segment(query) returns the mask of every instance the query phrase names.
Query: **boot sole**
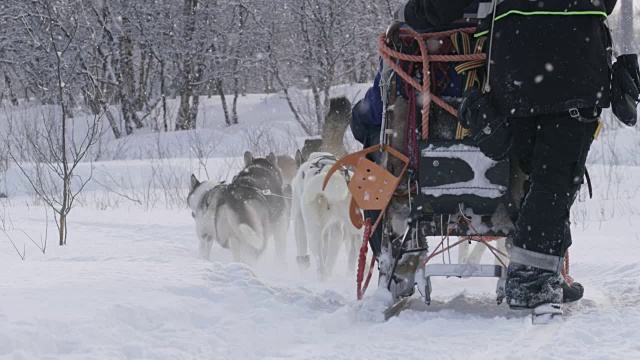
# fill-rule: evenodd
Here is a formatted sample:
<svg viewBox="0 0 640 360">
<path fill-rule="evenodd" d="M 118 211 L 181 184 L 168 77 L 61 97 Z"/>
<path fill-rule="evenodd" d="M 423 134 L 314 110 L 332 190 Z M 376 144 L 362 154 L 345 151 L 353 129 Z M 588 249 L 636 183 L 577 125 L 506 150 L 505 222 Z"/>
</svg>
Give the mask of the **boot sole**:
<svg viewBox="0 0 640 360">
<path fill-rule="evenodd" d="M 509 305 L 509 308 L 513 310 L 532 310 L 540 306 L 546 305 L 549 304 L 556 304 L 564 306 L 565 305 L 569 305 L 574 304 L 581 300 L 582 298 L 576 300 L 567 302 L 543 302 L 536 305 L 530 307 L 522 306 L 515 306 Z"/>
</svg>

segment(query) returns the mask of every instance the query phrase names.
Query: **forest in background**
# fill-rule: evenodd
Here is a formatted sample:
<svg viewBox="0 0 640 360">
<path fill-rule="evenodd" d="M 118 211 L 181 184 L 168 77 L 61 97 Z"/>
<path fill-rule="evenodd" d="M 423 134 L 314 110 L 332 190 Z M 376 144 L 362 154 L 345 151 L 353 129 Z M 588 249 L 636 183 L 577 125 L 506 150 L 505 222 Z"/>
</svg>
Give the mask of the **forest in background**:
<svg viewBox="0 0 640 360">
<path fill-rule="evenodd" d="M 320 133 L 332 85 L 369 82 L 377 71 L 377 37 L 391 21 L 392 14 L 403 0 L 44 0 L 3 0 L 0 6 L 0 86 L 0 104 L 16 105 L 28 101 L 41 105 L 60 105 L 70 118 L 78 111 L 106 118 L 115 138 L 124 137 L 145 126 L 155 131 L 178 131 L 198 128 L 197 116 L 201 96 L 220 96 L 226 125 L 238 124 L 238 97 L 248 93 L 283 93 L 296 120 L 309 136 Z M 618 12 L 626 15 L 612 17 L 611 23 L 619 48 L 634 53 L 633 0 L 619 0 Z M 292 88 L 310 90 L 310 99 L 301 105 L 289 93 Z M 167 99 L 179 99 L 179 108 L 174 119 L 167 109 Z"/>
</svg>

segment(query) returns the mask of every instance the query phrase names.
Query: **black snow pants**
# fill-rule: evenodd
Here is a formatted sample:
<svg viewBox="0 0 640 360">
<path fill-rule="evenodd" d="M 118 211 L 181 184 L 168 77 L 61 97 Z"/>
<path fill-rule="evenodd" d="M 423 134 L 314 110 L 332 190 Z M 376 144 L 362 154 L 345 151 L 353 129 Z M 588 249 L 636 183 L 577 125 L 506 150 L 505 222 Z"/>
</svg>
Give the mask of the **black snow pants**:
<svg viewBox="0 0 640 360">
<path fill-rule="evenodd" d="M 567 248 L 571 245 L 570 210 L 585 176 L 585 162 L 598 125 L 598 119 L 576 119 L 567 114 L 545 115 L 510 119 L 515 145 L 514 154 L 522 170 L 529 176 L 525 184 L 525 195 L 522 200 L 513 243 L 514 247 L 525 250 L 535 258 L 539 255 L 563 258 Z M 541 267 L 531 263 L 526 265 Z"/>
</svg>

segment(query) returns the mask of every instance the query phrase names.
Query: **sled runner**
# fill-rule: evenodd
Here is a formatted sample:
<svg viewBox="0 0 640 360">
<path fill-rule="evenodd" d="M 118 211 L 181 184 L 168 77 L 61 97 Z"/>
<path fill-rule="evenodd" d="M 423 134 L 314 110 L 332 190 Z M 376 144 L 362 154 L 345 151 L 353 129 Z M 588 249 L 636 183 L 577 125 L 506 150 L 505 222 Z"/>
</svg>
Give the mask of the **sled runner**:
<svg viewBox="0 0 640 360">
<path fill-rule="evenodd" d="M 353 197 L 351 219 L 357 227 L 366 226 L 362 252 L 366 255 L 368 239 L 380 226 L 382 254 L 378 257 L 379 285 L 388 288 L 397 302 L 385 314 L 387 318 L 402 310 L 417 287 L 427 304 L 431 302 L 431 277 L 497 277 L 496 300 L 499 305 L 504 298 L 504 286 L 508 259 L 504 245 L 505 239 L 512 235 L 523 192 L 524 175 L 509 157 L 498 160 L 490 159 L 457 120 L 457 111 L 465 91 L 470 88 L 484 89 L 487 37 L 474 37 L 475 27 L 460 27 L 421 33 L 395 24 L 378 39 L 379 52 L 383 62 L 380 85 L 382 95 L 383 111 L 379 145 L 342 158 L 330 171 L 328 177 L 342 166 L 356 167 L 356 174 L 368 171 L 373 177 L 353 176 L 359 182 L 350 186 Z M 449 250 L 462 244 L 464 248 L 472 242 L 483 244 L 495 257 L 496 263 L 452 262 Z M 364 287 L 365 257 L 361 255 L 358 270 L 358 299 L 362 298 L 375 264 L 371 263 Z M 378 218 L 363 220 L 362 210 L 383 210 Z M 436 247 L 430 250 L 428 239 L 438 239 Z M 372 204 L 371 194 L 376 194 L 375 206 L 366 207 Z"/>
</svg>

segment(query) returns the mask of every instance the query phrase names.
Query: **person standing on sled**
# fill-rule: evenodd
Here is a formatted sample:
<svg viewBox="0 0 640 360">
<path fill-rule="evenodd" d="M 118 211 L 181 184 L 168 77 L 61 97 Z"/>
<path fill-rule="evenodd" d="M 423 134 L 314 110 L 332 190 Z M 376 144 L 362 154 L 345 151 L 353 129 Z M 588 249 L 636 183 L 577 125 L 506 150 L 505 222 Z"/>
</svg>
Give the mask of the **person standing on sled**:
<svg viewBox="0 0 640 360">
<path fill-rule="evenodd" d="M 611 40 L 605 21 L 616 5 L 616 0 L 564 0 L 542 1 L 518 0 L 496 0 L 479 3 L 479 9 L 487 14 L 478 24 L 477 36 L 487 36 L 492 38 L 488 95 L 494 111 L 500 116 L 508 118 L 513 138 L 512 154 L 528 177 L 512 243 L 505 290 L 509 307 L 516 309 L 529 309 L 544 304 L 576 301 L 583 297 L 584 288 L 578 283 L 569 284 L 560 274 L 567 249 L 571 245 L 570 210 L 584 177 L 586 158 L 598 126 L 602 109 L 610 106 L 611 58 Z M 424 28 L 425 24 L 446 25 L 463 16 L 463 8 L 473 0 L 409 0 L 398 13 L 400 20 L 415 28 Z"/>
</svg>

